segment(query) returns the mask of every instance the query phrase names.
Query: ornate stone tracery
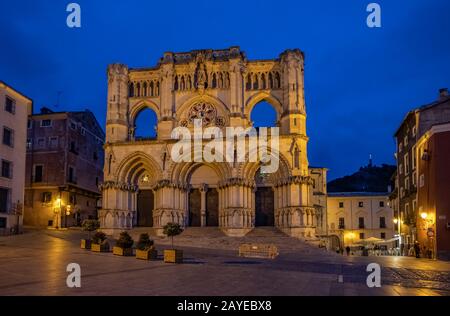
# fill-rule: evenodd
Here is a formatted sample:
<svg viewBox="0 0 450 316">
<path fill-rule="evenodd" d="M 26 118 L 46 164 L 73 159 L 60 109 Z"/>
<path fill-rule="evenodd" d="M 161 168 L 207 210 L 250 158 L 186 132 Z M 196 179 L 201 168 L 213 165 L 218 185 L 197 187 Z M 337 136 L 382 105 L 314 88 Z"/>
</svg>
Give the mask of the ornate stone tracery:
<svg viewBox="0 0 450 316">
<path fill-rule="evenodd" d="M 194 124 L 195 119 L 201 120 L 203 126 L 208 126 L 212 123 L 216 123 L 215 122 L 217 115 L 217 111 L 215 107 L 210 104 L 204 102 L 200 102 L 195 104 L 190 108 L 188 115 L 189 123 Z"/>
</svg>

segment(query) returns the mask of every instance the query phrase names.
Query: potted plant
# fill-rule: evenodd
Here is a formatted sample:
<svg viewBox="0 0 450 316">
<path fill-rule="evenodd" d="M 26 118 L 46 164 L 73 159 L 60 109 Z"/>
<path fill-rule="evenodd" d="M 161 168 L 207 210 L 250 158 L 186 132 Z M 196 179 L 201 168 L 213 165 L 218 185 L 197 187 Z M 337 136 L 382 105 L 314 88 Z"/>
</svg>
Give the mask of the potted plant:
<svg viewBox="0 0 450 316">
<path fill-rule="evenodd" d="M 91 242 L 91 251 L 96 252 L 109 252 L 110 248 L 107 238 L 106 234 L 100 231 L 99 231 L 94 234 L 94 235 Z"/>
<path fill-rule="evenodd" d="M 98 220 L 89 219 L 83 221 L 82 226 L 83 231 L 87 231 L 88 233 L 88 239 L 82 239 L 81 242 L 81 248 L 84 249 L 91 249 L 91 232 L 96 230 L 98 229 L 100 225 Z"/>
<path fill-rule="evenodd" d="M 138 259 L 149 260 L 153 260 L 157 259 L 157 250 L 155 249 L 153 240 L 150 239 L 148 233 L 143 233 L 142 235 L 141 233 L 136 249 L 136 258 Z"/>
<path fill-rule="evenodd" d="M 113 253 L 114 255 L 125 256 L 131 256 L 133 255 L 133 251 L 132 247 L 134 243 L 134 242 L 131 236 L 126 231 L 122 231 L 124 232 L 121 232 L 119 238 L 116 242 L 116 244 L 113 248 Z"/>
<path fill-rule="evenodd" d="M 172 247 L 172 249 L 166 250 L 164 250 L 164 262 L 169 263 L 182 263 L 183 259 L 183 254 L 182 250 L 178 250 L 174 249 L 173 240 L 174 237 L 182 233 L 184 231 L 183 230 L 179 224 L 175 223 L 169 223 L 163 227 L 163 232 L 166 236 L 171 237 Z"/>
</svg>

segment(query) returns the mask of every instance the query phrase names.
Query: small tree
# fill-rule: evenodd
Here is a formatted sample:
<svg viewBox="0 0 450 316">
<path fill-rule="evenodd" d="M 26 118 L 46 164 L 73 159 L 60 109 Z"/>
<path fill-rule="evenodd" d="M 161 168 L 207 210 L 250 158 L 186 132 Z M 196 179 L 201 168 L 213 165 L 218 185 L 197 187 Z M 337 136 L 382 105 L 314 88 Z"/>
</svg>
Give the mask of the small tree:
<svg viewBox="0 0 450 316">
<path fill-rule="evenodd" d="M 98 220 L 88 219 L 89 220 L 84 220 L 82 224 L 82 228 L 84 231 L 88 231 L 88 238 L 90 241 L 91 236 L 91 232 L 97 230 L 100 226 L 100 224 Z"/>
<path fill-rule="evenodd" d="M 167 223 L 163 228 L 163 232 L 166 236 L 171 237 L 172 247 L 173 249 L 174 247 L 173 240 L 174 236 L 176 236 L 182 233 L 183 231 L 183 230 L 179 224 L 175 223 Z"/>
<path fill-rule="evenodd" d="M 148 233 L 142 233 L 140 236 L 140 237 L 137 244 L 137 249 L 142 250 L 149 250 L 154 244 L 153 240 L 151 240 Z"/>
<path fill-rule="evenodd" d="M 134 241 L 130 235 L 126 231 L 122 231 L 124 232 L 121 232 L 119 238 L 116 242 L 116 246 L 125 249 L 133 247 Z"/>
<path fill-rule="evenodd" d="M 92 239 L 92 243 L 95 244 L 101 244 L 106 241 L 107 237 L 105 233 L 100 231 L 99 231 L 95 233 Z"/>
</svg>

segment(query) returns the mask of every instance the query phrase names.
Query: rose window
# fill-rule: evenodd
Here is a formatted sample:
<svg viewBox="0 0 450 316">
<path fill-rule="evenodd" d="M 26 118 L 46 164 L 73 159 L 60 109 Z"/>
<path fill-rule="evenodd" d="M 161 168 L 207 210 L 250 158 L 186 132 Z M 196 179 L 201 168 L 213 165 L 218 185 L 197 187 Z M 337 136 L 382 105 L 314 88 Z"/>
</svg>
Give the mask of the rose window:
<svg viewBox="0 0 450 316">
<path fill-rule="evenodd" d="M 217 114 L 216 110 L 212 105 L 205 103 L 198 103 L 194 105 L 193 105 L 190 110 L 188 116 L 189 121 L 193 124 L 195 119 L 198 119 L 202 121 L 202 125 L 206 126 L 210 124 L 215 121 L 216 115 Z"/>
</svg>

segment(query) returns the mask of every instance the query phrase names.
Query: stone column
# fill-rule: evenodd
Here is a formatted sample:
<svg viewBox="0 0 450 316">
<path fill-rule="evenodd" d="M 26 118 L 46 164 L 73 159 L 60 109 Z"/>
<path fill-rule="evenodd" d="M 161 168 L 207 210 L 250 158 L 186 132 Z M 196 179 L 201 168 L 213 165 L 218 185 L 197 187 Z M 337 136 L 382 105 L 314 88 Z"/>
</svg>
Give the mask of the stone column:
<svg viewBox="0 0 450 316">
<path fill-rule="evenodd" d="M 200 211 L 201 215 L 201 227 L 205 227 L 206 225 L 206 194 L 208 190 L 208 188 L 207 184 L 203 184 L 200 186 L 201 200 L 201 207 Z"/>
</svg>

